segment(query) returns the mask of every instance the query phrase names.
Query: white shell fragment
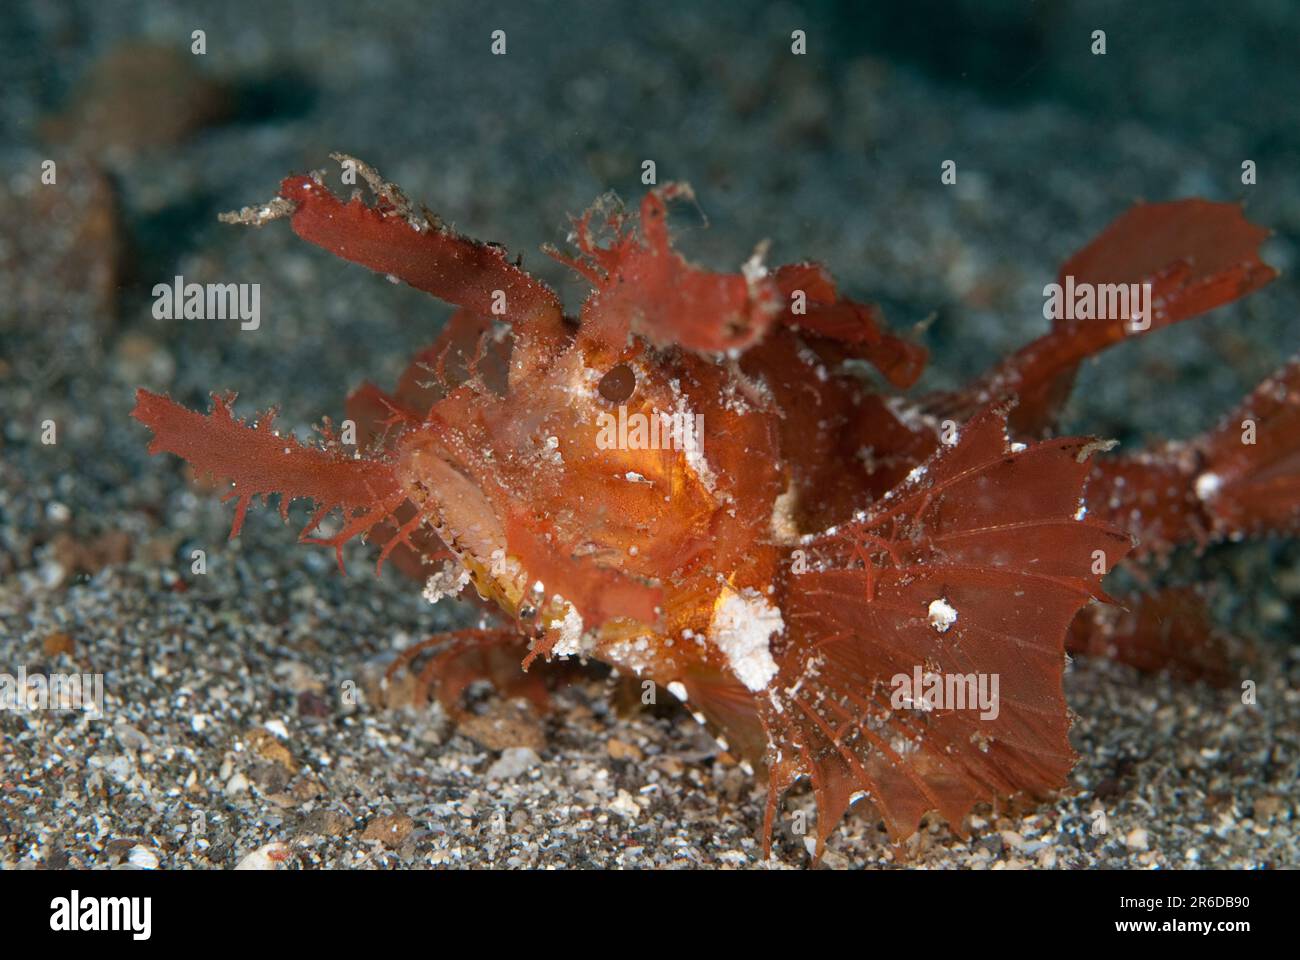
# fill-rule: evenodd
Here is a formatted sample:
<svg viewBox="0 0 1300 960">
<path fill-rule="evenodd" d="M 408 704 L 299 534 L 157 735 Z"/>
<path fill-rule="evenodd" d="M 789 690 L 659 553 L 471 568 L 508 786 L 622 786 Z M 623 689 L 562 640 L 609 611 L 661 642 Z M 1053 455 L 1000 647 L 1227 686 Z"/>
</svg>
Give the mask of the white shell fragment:
<svg viewBox="0 0 1300 960">
<path fill-rule="evenodd" d="M 930 602 L 928 609 L 928 618 L 931 625 L 937 632 L 944 633 L 958 620 L 958 611 L 943 598 L 939 598 Z"/>
</svg>

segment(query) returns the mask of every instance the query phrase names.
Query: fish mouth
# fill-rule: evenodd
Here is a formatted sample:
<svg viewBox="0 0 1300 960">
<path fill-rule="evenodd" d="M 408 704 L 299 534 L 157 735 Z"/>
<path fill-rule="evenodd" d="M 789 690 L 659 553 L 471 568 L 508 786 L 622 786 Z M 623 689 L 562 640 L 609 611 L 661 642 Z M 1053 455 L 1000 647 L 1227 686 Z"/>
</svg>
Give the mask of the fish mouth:
<svg viewBox="0 0 1300 960">
<path fill-rule="evenodd" d="M 588 631 L 575 606 L 558 593 L 548 592 L 516 556 L 509 553 L 507 529 L 498 511 L 468 470 L 437 438 L 427 437 L 413 443 L 401 456 L 398 476 L 408 496 L 464 570 L 480 597 L 498 608 L 524 628 L 526 621 L 536 630 L 547 635 L 550 643 L 533 647 L 524 667 L 539 653 L 564 657 L 585 656 L 594 650 L 601 632 Z"/>
<path fill-rule="evenodd" d="M 411 443 L 398 457 L 398 478 L 410 501 L 428 521 L 448 549 L 464 567 L 482 598 L 496 603 L 509 614 L 517 615 L 525 602 L 526 571 L 508 556 L 505 527 L 494 506 L 469 471 L 445 445 L 434 438 L 425 436 Z"/>
</svg>

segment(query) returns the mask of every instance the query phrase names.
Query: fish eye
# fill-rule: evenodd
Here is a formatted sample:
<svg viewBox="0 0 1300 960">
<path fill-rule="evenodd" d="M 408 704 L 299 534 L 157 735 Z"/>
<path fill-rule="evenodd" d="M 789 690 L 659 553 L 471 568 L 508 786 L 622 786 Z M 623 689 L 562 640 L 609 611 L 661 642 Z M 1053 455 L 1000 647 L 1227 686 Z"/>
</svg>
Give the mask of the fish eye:
<svg viewBox="0 0 1300 960">
<path fill-rule="evenodd" d="M 622 363 L 610 369 L 600 380 L 598 386 L 598 391 L 604 399 L 613 403 L 623 403 L 631 397 L 636 387 L 636 380 L 634 372 L 628 364 Z"/>
</svg>

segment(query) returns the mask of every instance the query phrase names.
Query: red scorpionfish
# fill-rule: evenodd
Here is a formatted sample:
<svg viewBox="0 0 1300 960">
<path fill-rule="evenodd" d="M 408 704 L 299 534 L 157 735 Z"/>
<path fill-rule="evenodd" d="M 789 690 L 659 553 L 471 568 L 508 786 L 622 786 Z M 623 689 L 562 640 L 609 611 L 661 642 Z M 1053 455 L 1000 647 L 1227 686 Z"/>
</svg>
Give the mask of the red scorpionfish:
<svg viewBox="0 0 1300 960">
<path fill-rule="evenodd" d="M 816 856 L 852 803 L 870 802 L 896 842 L 908 838 L 932 810 L 958 831 L 975 804 L 1063 788 L 1074 761 L 1062 681 L 1067 649 L 1176 661 L 1206 623 L 1177 596 L 1134 597 L 1127 610 L 1109 606 L 1099 580 L 1127 555 L 1165 556 L 1176 544 L 1298 530 L 1300 510 L 1300 366 L 1293 361 L 1204 438 L 1125 456 L 1101 456 L 1112 444 L 1049 433 L 1080 362 L 1113 344 L 1199 314 L 1258 289 L 1276 275 L 1256 253 L 1267 232 L 1246 221 L 1237 205 L 1192 200 L 1134 205 L 1061 269 L 1076 284 L 1150 284 L 1150 310 L 1120 309 L 1105 318 L 1057 320 L 1049 331 L 960 392 L 903 399 L 926 363 L 924 349 L 883 329 L 877 309 L 845 298 L 817 263 L 765 267 L 762 247 L 733 274 L 692 266 L 671 247 L 665 204 L 690 188 L 659 186 L 642 199 L 638 217 L 601 207 L 574 222 L 575 256 L 555 255 L 592 285 L 577 317 L 567 316 L 557 295 L 494 246 L 455 233 L 360 161 L 335 155 L 366 179 L 374 200 L 336 198 L 317 174 L 285 178 L 271 203 L 222 218 L 259 225 L 284 217 L 302 239 L 458 306 L 439 338 L 417 357 L 391 393 L 364 383 L 346 400 L 356 446 L 328 431 L 316 446 L 277 434 L 270 415 L 244 424 L 219 395 L 206 415 L 141 389 L 133 415 L 154 433 L 150 451 L 172 453 L 230 486 L 236 536 L 254 498 L 309 498 L 319 508 L 299 539 L 336 547 L 362 536 L 436 592 L 469 586 L 500 615 L 498 628 L 459 631 L 419 646 L 441 650 L 425 673 L 449 707 L 503 650 L 521 660 L 590 657 L 668 689 L 738 755 L 766 768 L 770 786 L 763 836 L 768 845 L 780 796 L 799 780 L 809 779 L 818 807 Z M 978 711 L 923 696 L 898 699 L 897 677 L 998 676 L 999 709 Z M 343 513 L 337 534 L 312 536 L 333 509 Z M 1250 420 L 1257 435 L 1244 444 L 1239 425 Z"/>
</svg>

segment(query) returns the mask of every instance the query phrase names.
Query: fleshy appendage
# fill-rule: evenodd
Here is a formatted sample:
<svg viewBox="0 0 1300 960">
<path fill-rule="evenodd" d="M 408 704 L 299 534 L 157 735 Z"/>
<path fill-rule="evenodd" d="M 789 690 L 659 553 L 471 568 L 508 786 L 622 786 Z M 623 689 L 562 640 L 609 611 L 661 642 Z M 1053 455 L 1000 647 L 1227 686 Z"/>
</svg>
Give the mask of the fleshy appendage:
<svg viewBox="0 0 1300 960">
<path fill-rule="evenodd" d="M 287 520 L 290 502 L 301 497 L 314 501 L 318 509 L 299 536 L 300 542 L 333 546 L 342 571 L 342 547 L 348 540 L 367 533 L 390 518 L 408 500 L 391 465 L 381 460 L 358 458 L 328 435 L 324 447 L 305 446 L 291 435 L 283 436 L 274 429 L 274 410 L 250 424 L 237 419 L 230 410 L 235 396 L 213 396 L 211 412 L 205 415 L 186 408 L 166 397 L 140 388 L 132 416 L 153 431 L 149 453 L 173 453 L 192 465 L 198 475 L 209 475 L 232 486 L 222 500 L 237 500 L 230 538 L 238 537 L 248 508 L 255 498 L 279 494 L 281 516 Z M 345 521 L 338 533 L 324 539 L 309 536 L 333 509 L 341 510 Z M 393 538 L 380 556 L 379 564 L 402 540 Z"/>
</svg>

